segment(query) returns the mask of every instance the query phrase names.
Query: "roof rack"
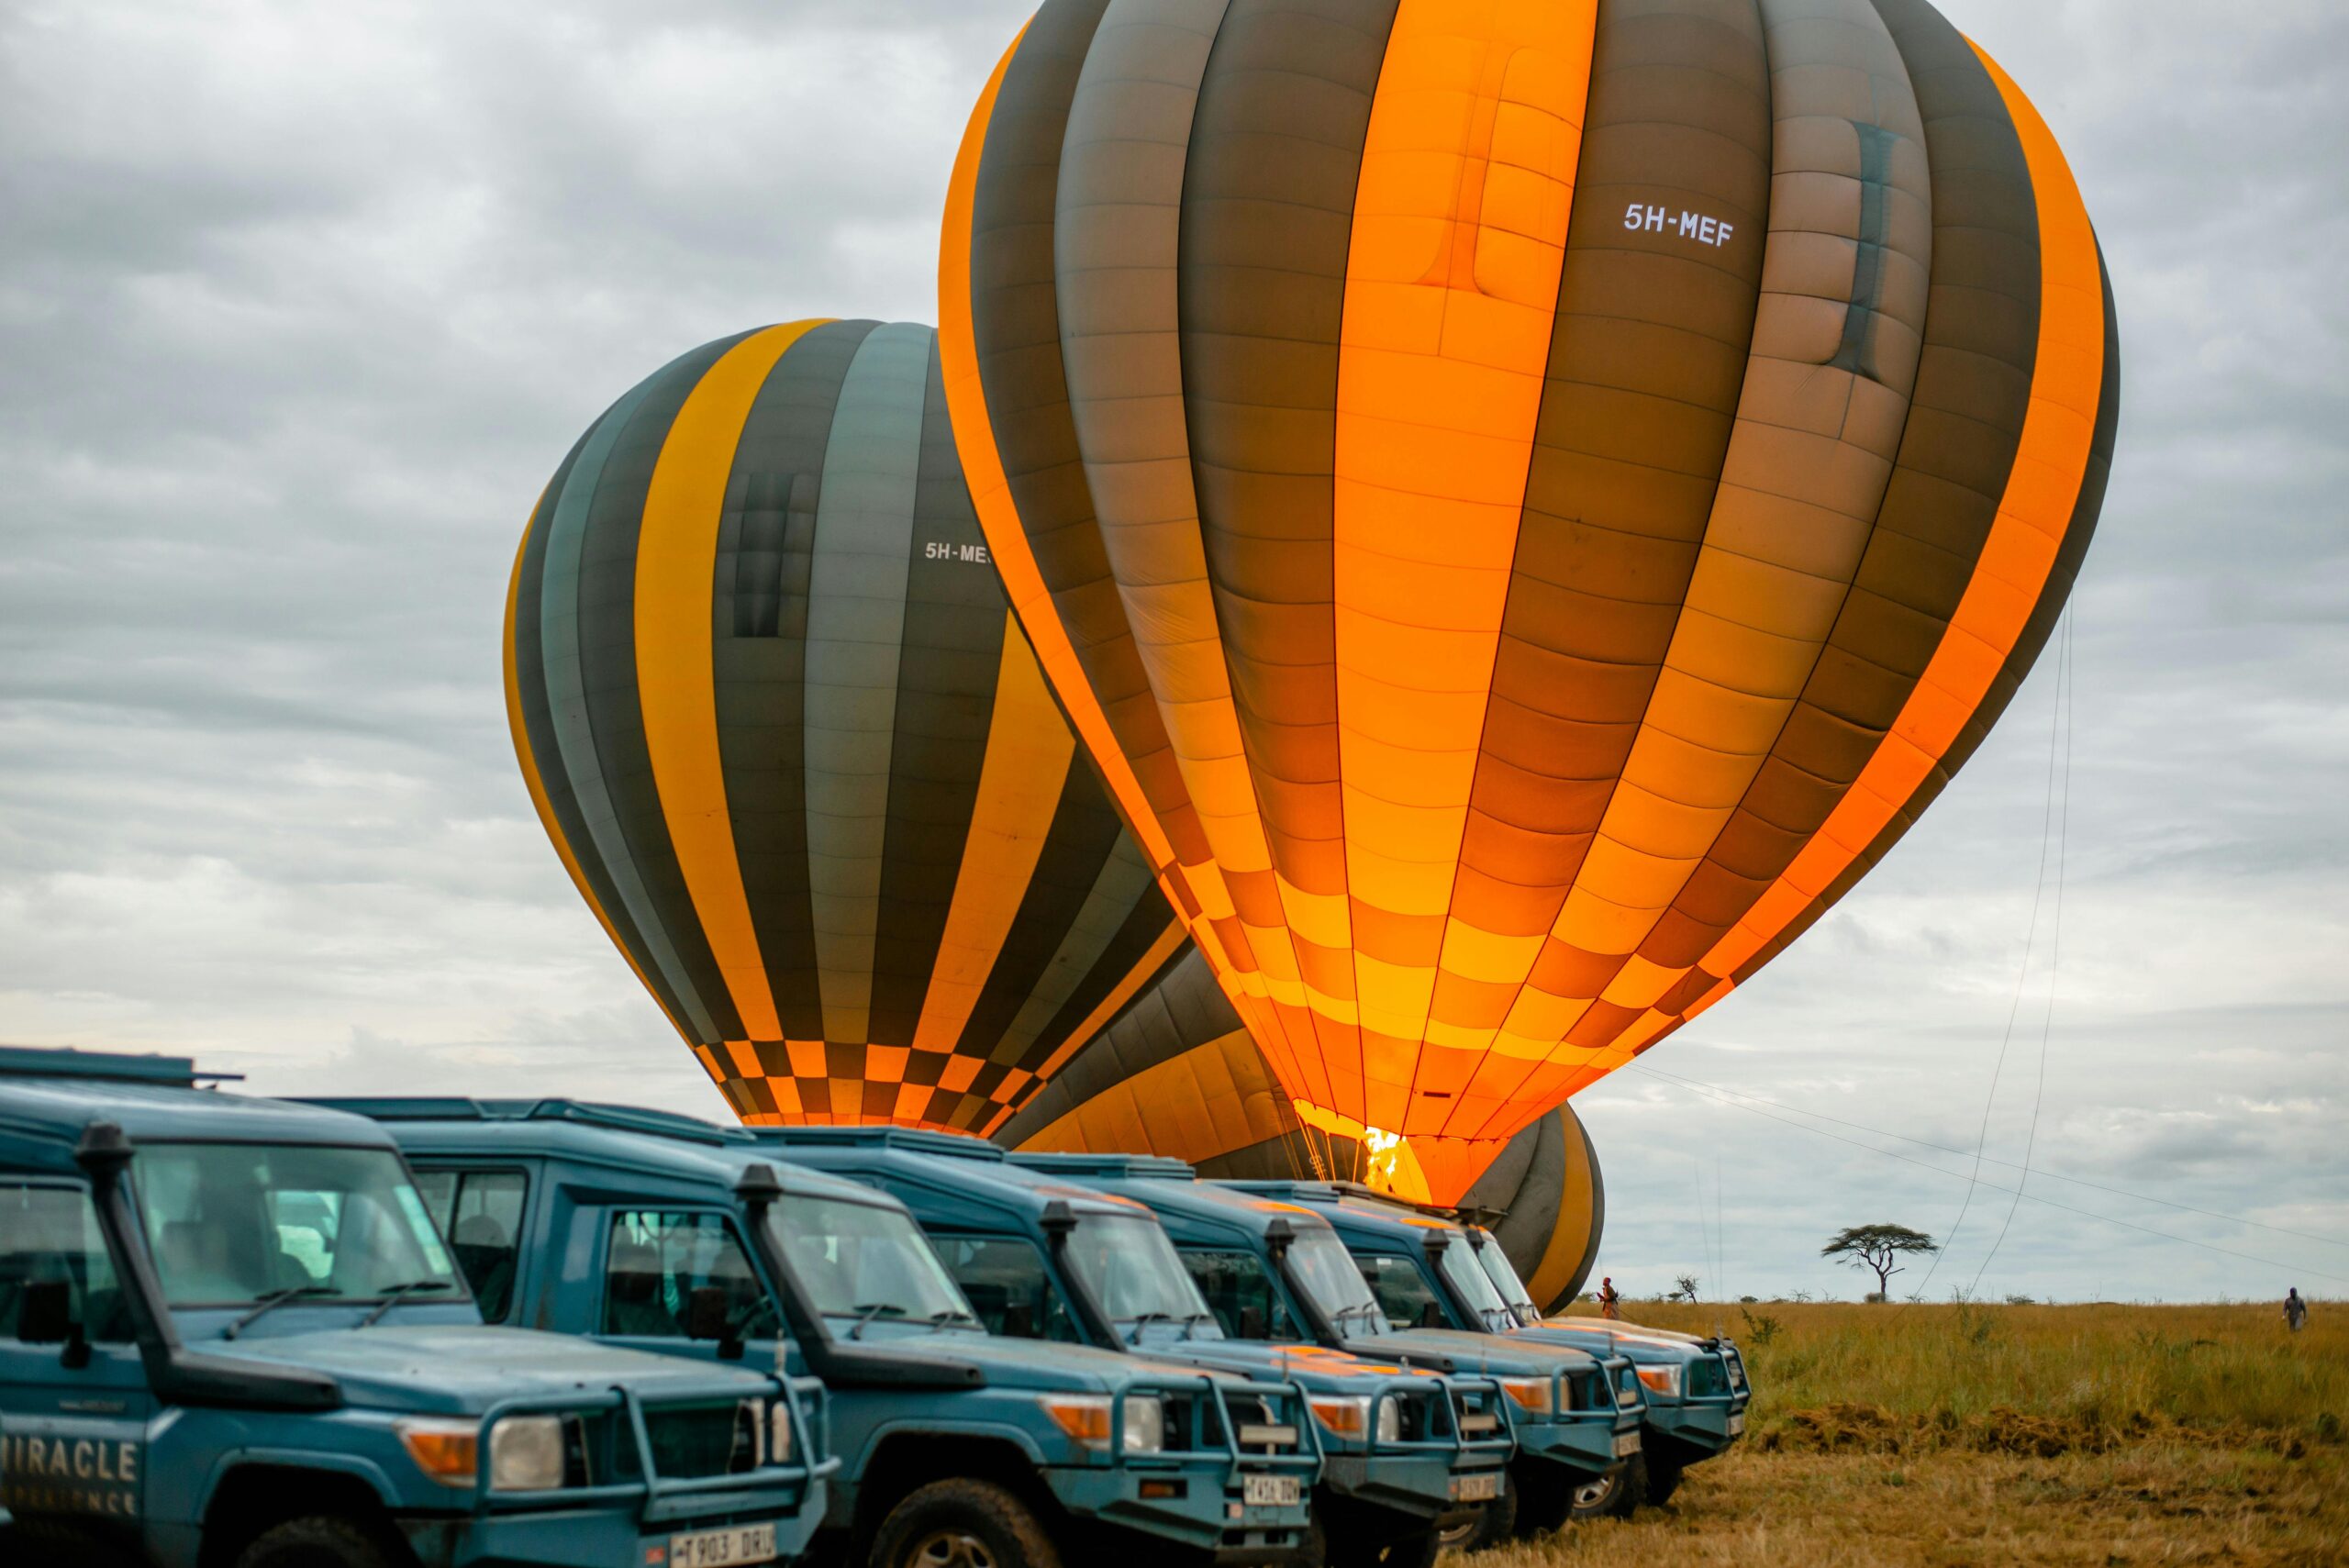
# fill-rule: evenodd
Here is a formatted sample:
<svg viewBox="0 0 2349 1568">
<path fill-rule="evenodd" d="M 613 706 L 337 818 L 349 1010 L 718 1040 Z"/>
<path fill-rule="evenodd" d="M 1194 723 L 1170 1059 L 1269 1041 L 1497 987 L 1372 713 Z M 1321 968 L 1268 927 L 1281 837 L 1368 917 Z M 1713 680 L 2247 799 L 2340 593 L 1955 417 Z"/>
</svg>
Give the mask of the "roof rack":
<svg viewBox="0 0 2349 1568">
<path fill-rule="evenodd" d="M 758 1127 L 754 1135 L 763 1140 L 817 1151 L 826 1147 L 899 1150 L 907 1152 L 1000 1162 L 1007 1157 L 1002 1148 L 977 1136 L 884 1125 L 843 1127 Z"/>
<path fill-rule="evenodd" d="M 740 1145 L 756 1141 L 745 1129 L 726 1127 L 684 1115 L 645 1107 L 553 1097 L 539 1099 L 481 1099 L 459 1096 L 409 1096 L 406 1097 L 318 1097 L 305 1103 L 356 1113 L 379 1121 L 456 1120 L 483 1121 L 560 1121 L 718 1146 Z"/>
<path fill-rule="evenodd" d="M 1197 1173 L 1190 1163 L 1171 1157 L 1114 1153 L 1068 1152 L 1013 1152 L 1008 1155 L 1009 1162 L 1031 1169 L 1059 1174 L 1108 1180 L 1153 1178 L 1195 1179 Z"/>
<path fill-rule="evenodd" d="M 192 1087 L 199 1082 L 241 1081 L 242 1074 L 198 1070 L 192 1057 L 86 1051 L 76 1048 L 44 1048 L 0 1045 L 0 1076 L 57 1077 L 153 1084 Z"/>
</svg>

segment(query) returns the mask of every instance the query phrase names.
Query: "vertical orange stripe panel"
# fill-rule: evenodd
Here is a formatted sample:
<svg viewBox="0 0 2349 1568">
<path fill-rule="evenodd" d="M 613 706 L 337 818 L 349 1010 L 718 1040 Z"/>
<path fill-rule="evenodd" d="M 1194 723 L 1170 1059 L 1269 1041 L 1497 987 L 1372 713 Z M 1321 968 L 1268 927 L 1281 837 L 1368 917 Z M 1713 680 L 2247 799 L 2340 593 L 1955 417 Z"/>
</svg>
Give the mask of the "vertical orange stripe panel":
<svg viewBox="0 0 2349 1568">
<path fill-rule="evenodd" d="M 1890 733 L 1820 831 L 1748 914 L 1700 962 L 1707 973 L 1727 975 L 1743 964 L 1829 885 L 1888 824 L 1976 710 L 2041 596 L 2087 474 L 2102 384 L 2104 348 L 2103 279 L 2092 228 L 2067 161 L 2043 119 L 2008 75 L 1976 45 L 1976 50 L 2003 95 L 2025 151 L 2039 210 L 2042 275 L 2041 330 L 2029 410 L 2009 485 L 1974 577 L 1936 652 Z"/>
<path fill-rule="evenodd" d="M 1375 1125 L 1400 1128 L 1425 1029 L 1478 751 L 1542 393 L 1587 94 L 1597 0 L 1404 0 L 1397 17 L 1369 120 L 1352 233 L 1341 336 L 1335 468 L 1334 569 L 1341 762 L 1366 1106 L 1338 1107 Z"/>
<path fill-rule="evenodd" d="M 520 579 L 529 538 L 527 528 L 510 577 L 504 635 L 504 680 L 510 734 L 533 806 L 568 874 L 599 924 L 650 995 L 660 995 L 638 964 L 589 884 L 551 806 L 522 715 L 515 641 L 515 631 Z M 668 1019 L 689 1046 L 701 1050 L 679 1020 Z"/>
<path fill-rule="evenodd" d="M 1036 867 L 1074 751 L 1074 740 L 1053 704 L 1036 658 L 1011 617 L 1002 642 L 996 693 L 973 815 L 930 979 L 915 1032 L 914 1049 L 942 1052 L 953 1051 L 1003 944 Z"/>
<path fill-rule="evenodd" d="M 747 902 L 727 802 L 718 735 L 712 644 L 714 573 L 719 528 L 733 455 L 752 402 L 778 359 L 819 320 L 769 327 L 740 341 L 715 363 L 694 388 L 673 422 L 655 465 L 643 508 L 638 545 L 634 611 L 638 677 L 646 742 L 666 825 L 698 919 L 748 1034 L 754 1040 L 778 1040 L 783 1032 Z"/>
</svg>

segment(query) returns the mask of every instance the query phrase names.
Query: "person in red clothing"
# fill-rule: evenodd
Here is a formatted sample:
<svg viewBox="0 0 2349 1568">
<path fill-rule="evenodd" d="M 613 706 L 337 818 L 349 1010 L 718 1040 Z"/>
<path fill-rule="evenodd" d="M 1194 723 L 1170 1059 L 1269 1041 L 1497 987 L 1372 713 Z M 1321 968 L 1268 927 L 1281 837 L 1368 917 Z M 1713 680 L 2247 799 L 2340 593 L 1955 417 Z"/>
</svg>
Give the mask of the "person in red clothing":
<svg viewBox="0 0 2349 1568">
<path fill-rule="evenodd" d="M 1603 1277 L 1601 1288 L 1597 1295 L 1602 1318 L 1620 1319 L 1621 1315 L 1619 1307 L 1620 1295 L 1612 1284 L 1611 1277 Z"/>
</svg>

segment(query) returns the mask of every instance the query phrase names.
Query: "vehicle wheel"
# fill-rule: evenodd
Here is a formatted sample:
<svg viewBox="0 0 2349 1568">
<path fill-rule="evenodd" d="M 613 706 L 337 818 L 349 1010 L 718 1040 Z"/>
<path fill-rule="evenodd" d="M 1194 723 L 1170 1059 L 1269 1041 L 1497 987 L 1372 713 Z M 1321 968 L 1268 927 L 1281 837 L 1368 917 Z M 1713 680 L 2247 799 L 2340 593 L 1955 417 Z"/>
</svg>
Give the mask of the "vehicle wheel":
<svg viewBox="0 0 2349 1568">
<path fill-rule="evenodd" d="M 1439 1543 L 1443 1549 L 1460 1551 L 1473 1551 L 1497 1546 L 1510 1539 L 1518 1528 L 1520 1488 L 1516 1475 L 1512 1473 L 1499 1497 L 1488 1504 L 1477 1518 L 1440 1533 Z"/>
<path fill-rule="evenodd" d="M 1520 1496 L 1511 1528 L 1513 1535 L 1521 1539 L 1563 1528 L 1571 1515 L 1576 1484 L 1571 1473 L 1553 1463 L 1520 1459 L 1510 1468 L 1510 1488 Z"/>
<path fill-rule="evenodd" d="M 1448 1542 L 1431 1529 L 1397 1535 L 1361 1528 L 1342 1529 L 1331 1533 L 1317 1514 L 1309 1525 L 1306 1546 L 1308 1561 L 1330 1568 L 1430 1568 Z"/>
<path fill-rule="evenodd" d="M 1646 1460 L 1646 1479 L 1645 1500 L 1650 1506 L 1661 1507 L 1667 1503 L 1676 1490 L 1685 1474 L 1685 1467 L 1680 1462 L 1655 1458 Z"/>
<path fill-rule="evenodd" d="M 1607 1474 L 1585 1480 L 1574 1488 L 1571 1517 L 1577 1520 L 1605 1518 L 1629 1518 L 1637 1507 L 1647 1487 L 1647 1472 L 1644 1455 L 1636 1453 L 1623 1465 Z"/>
<path fill-rule="evenodd" d="M 877 1533 L 870 1561 L 873 1568 L 1061 1568 L 1058 1553 L 1031 1508 L 1010 1490 L 991 1482 L 953 1477 L 920 1487 L 898 1503 L 883 1522 Z"/>
<path fill-rule="evenodd" d="M 236 1558 L 236 1568 L 398 1568 L 406 1554 L 373 1529 L 350 1518 L 332 1516 L 314 1516 L 291 1519 L 261 1534 Z"/>
</svg>

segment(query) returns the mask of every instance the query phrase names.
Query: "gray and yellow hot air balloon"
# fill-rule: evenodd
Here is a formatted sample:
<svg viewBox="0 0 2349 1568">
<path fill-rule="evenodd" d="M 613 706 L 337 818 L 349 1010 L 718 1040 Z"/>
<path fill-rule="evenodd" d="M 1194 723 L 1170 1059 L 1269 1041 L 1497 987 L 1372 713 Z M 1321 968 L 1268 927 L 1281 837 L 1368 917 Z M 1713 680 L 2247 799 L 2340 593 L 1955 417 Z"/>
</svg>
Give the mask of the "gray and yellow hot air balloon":
<svg viewBox="0 0 2349 1568">
<path fill-rule="evenodd" d="M 984 1133 L 1018 1109 L 1176 951 L 1182 933 L 1052 699 L 991 566 L 949 431 L 935 331 L 923 325 L 798 321 L 705 344 L 662 368 L 612 405 L 564 459 L 530 518 L 513 575 L 507 629 L 507 686 L 514 743 L 540 817 L 583 896 L 736 1111 L 750 1122 L 896 1122 Z"/>
</svg>

